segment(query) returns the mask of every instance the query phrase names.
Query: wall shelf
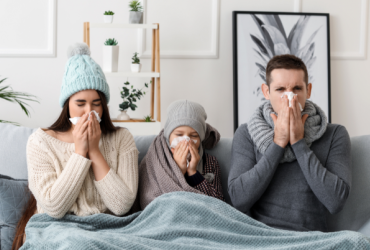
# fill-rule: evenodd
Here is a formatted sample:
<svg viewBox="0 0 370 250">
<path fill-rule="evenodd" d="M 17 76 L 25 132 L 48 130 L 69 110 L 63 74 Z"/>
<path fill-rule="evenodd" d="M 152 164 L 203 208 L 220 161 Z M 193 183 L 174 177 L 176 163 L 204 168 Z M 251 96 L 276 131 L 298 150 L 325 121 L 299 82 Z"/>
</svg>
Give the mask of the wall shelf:
<svg viewBox="0 0 370 250">
<path fill-rule="evenodd" d="M 84 22 L 83 31 L 83 40 L 90 48 L 90 28 L 102 28 L 141 29 L 152 29 L 152 43 L 151 66 L 151 72 L 141 72 L 137 73 L 129 72 L 103 72 L 108 77 L 119 77 L 123 78 L 132 77 L 144 77 L 151 78 L 150 97 L 151 97 L 150 106 L 150 115 L 152 119 L 152 122 L 145 122 L 144 119 L 133 119 L 129 121 L 120 121 L 112 119 L 114 125 L 128 128 L 134 135 L 154 134 L 158 134 L 161 128 L 161 111 L 160 78 L 160 40 L 159 25 L 158 23 L 150 24 L 141 24 L 107 23 L 96 23 Z M 154 114 L 155 98 L 156 100 L 156 119 L 154 119 Z"/>
<path fill-rule="evenodd" d="M 108 77 L 137 77 L 156 78 L 160 77 L 160 73 L 158 72 L 141 72 L 137 73 L 131 72 L 104 72 L 105 76 Z"/>
<path fill-rule="evenodd" d="M 140 29 L 158 29 L 158 24 L 132 24 L 106 23 L 91 23 L 90 26 L 90 28 L 122 28 L 135 29 L 139 28 Z"/>
</svg>

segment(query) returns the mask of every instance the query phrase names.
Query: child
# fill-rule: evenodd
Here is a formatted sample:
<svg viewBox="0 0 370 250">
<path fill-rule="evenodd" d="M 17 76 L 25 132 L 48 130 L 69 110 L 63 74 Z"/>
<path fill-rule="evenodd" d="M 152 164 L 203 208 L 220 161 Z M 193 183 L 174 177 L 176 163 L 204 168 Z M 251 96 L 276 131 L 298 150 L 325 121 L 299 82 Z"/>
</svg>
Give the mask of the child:
<svg viewBox="0 0 370 250">
<path fill-rule="evenodd" d="M 153 142 L 141 163 L 139 169 L 139 192 L 141 209 L 143 209 L 152 201 L 157 197 L 165 193 L 180 191 L 185 191 L 203 194 L 223 200 L 222 189 L 220 179 L 220 171 L 218 162 L 216 158 L 204 152 L 204 148 L 209 149 L 213 148 L 219 141 L 220 135 L 217 130 L 205 122 L 207 117 L 205 110 L 200 104 L 182 99 L 171 104 L 168 109 L 168 117 L 164 128 Z"/>
</svg>

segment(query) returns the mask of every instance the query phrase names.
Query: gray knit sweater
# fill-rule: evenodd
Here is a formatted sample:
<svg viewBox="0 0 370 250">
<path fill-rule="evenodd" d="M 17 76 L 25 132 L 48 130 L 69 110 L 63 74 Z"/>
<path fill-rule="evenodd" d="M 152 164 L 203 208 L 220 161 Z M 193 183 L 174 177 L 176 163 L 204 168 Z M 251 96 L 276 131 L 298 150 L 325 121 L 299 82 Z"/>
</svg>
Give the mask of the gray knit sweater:
<svg viewBox="0 0 370 250">
<path fill-rule="evenodd" d="M 306 231 L 317 230 L 327 232 L 327 225 L 326 221 L 328 213 L 335 214 L 342 210 L 350 191 L 351 183 L 351 172 L 350 139 L 348 133 L 344 127 L 339 125 L 328 124 L 325 134 L 309 148 L 303 139 L 294 144 L 292 148 L 298 160 L 288 163 L 279 163 L 284 153 L 284 149 L 274 143 L 270 144 L 264 155 L 258 152 L 251 138 L 246 124 L 242 124 L 237 130 L 234 136 L 232 148 L 232 159 L 228 182 L 228 191 L 235 208 L 272 227 L 276 228 L 299 231 Z"/>
</svg>

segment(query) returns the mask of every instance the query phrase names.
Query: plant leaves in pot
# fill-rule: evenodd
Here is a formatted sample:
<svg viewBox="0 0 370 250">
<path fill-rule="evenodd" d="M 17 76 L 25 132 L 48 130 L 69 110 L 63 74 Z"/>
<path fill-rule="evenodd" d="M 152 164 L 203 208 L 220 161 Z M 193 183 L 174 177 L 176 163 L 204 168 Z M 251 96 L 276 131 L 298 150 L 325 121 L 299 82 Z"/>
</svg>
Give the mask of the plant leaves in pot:
<svg viewBox="0 0 370 250">
<path fill-rule="evenodd" d="M 114 12 L 110 11 L 105 11 L 104 16 L 104 23 L 112 23 L 113 21 Z"/>
<path fill-rule="evenodd" d="M 131 71 L 135 73 L 136 73 L 140 72 L 141 68 L 140 59 L 138 58 L 138 54 L 139 53 L 135 52 L 133 57 L 132 58 Z"/>
<path fill-rule="evenodd" d="M 118 115 L 117 120 L 130 120 L 130 116 L 126 113 L 130 108 L 132 111 L 136 111 L 137 106 L 135 103 L 143 97 L 146 93 L 143 89 L 143 88 L 139 90 L 134 88 L 132 84 L 130 88 L 130 84 L 127 80 L 124 84 L 125 85 L 122 89 L 121 93 L 121 97 L 123 101 L 119 106 L 121 113 Z M 149 87 L 149 83 L 145 83 L 145 88 Z"/>
<path fill-rule="evenodd" d="M 105 41 L 103 48 L 103 71 L 108 72 L 117 72 L 118 70 L 118 62 L 119 50 L 119 46 L 117 46 L 118 43 L 114 38 L 110 39 L 110 38 Z"/>
<path fill-rule="evenodd" d="M 129 6 L 131 9 L 130 8 L 129 23 L 132 24 L 142 24 L 143 22 L 143 6 L 142 6 L 140 1 L 136 0 L 131 0 L 133 1 L 129 2 Z"/>
</svg>

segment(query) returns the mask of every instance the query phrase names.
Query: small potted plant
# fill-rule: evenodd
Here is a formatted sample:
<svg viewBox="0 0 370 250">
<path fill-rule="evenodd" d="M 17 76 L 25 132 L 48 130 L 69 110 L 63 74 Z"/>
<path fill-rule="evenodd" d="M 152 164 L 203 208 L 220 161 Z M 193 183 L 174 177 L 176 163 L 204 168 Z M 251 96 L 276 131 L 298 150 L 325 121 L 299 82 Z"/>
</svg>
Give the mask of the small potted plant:
<svg viewBox="0 0 370 250">
<path fill-rule="evenodd" d="M 114 12 L 110 11 L 105 11 L 104 16 L 104 22 L 107 23 L 112 23 L 113 19 Z"/>
<path fill-rule="evenodd" d="M 133 57 L 132 58 L 131 71 L 136 73 L 140 72 L 141 68 L 140 59 L 138 58 L 138 54 L 139 53 L 135 52 Z"/>
<path fill-rule="evenodd" d="M 139 100 L 147 93 L 143 91 L 143 88 L 139 90 L 135 89 L 131 84 L 131 87 L 129 86 L 130 84 L 127 80 L 124 84 L 123 91 L 119 92 L 121 93 L 121 97 L 123 101 L 119 106 L 121 113 L 118 115 L 117 120 L 130 120 L 130 118 L 128 114 L 127 115 L 127 110 L 130 109 L 134 112 L 137 107 L 137 105 L 135 105 L 135 101 L 136 103 L 138 99 Z M 145 87 L 148 88 L 149 84 L 145 82 Z"/>
<path fill-rule="evenodd" d="M 119 49 L 118 42 L 114 39 L 115 38 L 111 39 L 110 38 L 105 41 L 103 48 L 103 71 L 108 72 L 117 72 L 118 68 L 118 61 Z"/>
<path fill-rule="evenodd" d="M 152 119 L 150 115 L 146 115 L 148 116 L 144 116 L 145 122 L 152 122 Z"/>
<path fill-rule="evenodd" d="M 129 23 L 134 24 L 142 24 L 143 22 L 143 6 L 142 6 L 140 1 L 136 0 L 131 0 L 133 1 L 129 2 L 130 12 L 129 19 Z"/>
</svg>

